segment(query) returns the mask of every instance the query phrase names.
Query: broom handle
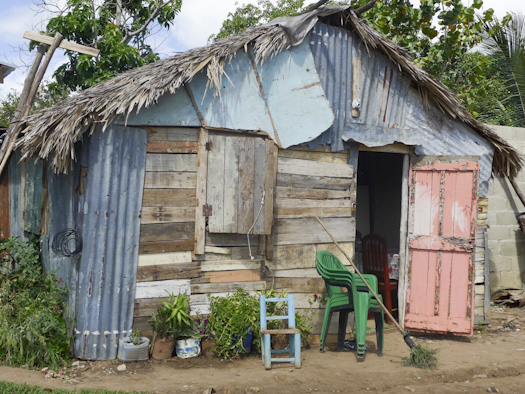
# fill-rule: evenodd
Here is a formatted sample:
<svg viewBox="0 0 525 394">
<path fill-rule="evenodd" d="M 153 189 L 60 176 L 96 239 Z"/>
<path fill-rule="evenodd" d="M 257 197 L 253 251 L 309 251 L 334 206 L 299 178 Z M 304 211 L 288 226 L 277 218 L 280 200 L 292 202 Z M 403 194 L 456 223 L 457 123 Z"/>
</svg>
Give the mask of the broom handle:
<svg viewBox="0 0 525 394">
<path fill-rule="evenodd" d="M 376 299 L 380 305 L 383 310 L 394 323 L 401 333 L 406 333 L 403 329 L 392 315 L 388 310 L 381 300 L 368 283 L 358 269 L 351 259 L 347 254 L 339 245 L 332 235 L 320 219 L 316 216 L 317 221 L 319 222 L 326 232 L 330 237 L 339 250 L 342 252 L 356 272 L 365 284 L 369 290 Z"/>
</svg>

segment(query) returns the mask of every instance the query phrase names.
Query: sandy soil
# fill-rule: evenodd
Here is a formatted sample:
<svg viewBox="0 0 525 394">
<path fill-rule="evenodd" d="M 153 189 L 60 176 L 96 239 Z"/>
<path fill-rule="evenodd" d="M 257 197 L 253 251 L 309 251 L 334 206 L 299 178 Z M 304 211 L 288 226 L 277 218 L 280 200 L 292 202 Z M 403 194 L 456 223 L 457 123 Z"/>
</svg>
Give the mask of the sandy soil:
<svg viewBox="0 0 525 394">
<path fill-rule="evenodd" d="M 511 393 L 525 393 L 525 309 L 493 308 L 491 324 L 476 332 L 472 338 L 461 338 L 430 336 L 418 337 L 415 341 L 438 350 L 439 367 L 432 371 L 403 366 L 402 362 L 409 354 L 409 350 L 398 331 L 391 327 L 385 334 L 385 349 L 383 357 L 378 357 L 375 351 L 375 333 L 367 338 L 367 354 L 364 362 L 357 362 L 354 352 L 339 353 L 330 348 L 323 354 L 315 348 L 303 351 L 303 368 L 296 369 L 287 364 L 276 364 L 272 370 L 264 370 L 259 356 L 252 355 L 227 363 L 209 354 L 188 360 L 175 359 L 163 362 L 156 361 L 128 363 L 125 371 L 118 371 L 119 360 L 88 362 L 80 361 L 60 372 L 64 374 L 54 378 L 39 371 L 0 367 L 0 380 L 37 385 L 51 389 L 60 388 L 99 388 L 159 393 L 301 393 L 307 392 L 328 393 L 334 392 L 347 393 L 377 392 L 384 393 L 484 393 L 488 392 Z"/>
</svg>

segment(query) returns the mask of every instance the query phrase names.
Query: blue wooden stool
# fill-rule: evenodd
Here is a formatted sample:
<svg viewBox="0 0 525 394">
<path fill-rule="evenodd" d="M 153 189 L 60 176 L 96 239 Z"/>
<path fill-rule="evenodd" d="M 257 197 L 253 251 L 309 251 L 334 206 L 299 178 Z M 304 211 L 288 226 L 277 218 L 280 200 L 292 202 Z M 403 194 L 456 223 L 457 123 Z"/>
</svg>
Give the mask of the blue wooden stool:
<svg viewBox="0 0 525 394">
<path fill-rule="evenodd" d="M 272 362 L 287 362 L 294 363 L 296 368 L 301 368 L 301 346 L 300 331 L 295 326 L 295 314 L 294 295 L 290 294 L 285 298 L 267 298 L 263 295 L 260 296 L 260 311 L 261 333 L 261 345 L 262 359 L 265 369 L 271 369 Z M 266 304 L 269 302 L 286 302 L 287 306 L 288 314 L 279 316 L 267 316 L 267 309 Z M 276 335 L 281 334 L 288 335 L 289 341 L 289 349 L 271 349 L 271 335 Z M 271 320 L 288 320 L 288 328 L 280 329 L 268 329 L 267 322 Z M 279 354 L 281 353 L 288 353 L 289 357 L 285 358 L 281 357 L 272 357 L 272 354 Z"/>
</svg>

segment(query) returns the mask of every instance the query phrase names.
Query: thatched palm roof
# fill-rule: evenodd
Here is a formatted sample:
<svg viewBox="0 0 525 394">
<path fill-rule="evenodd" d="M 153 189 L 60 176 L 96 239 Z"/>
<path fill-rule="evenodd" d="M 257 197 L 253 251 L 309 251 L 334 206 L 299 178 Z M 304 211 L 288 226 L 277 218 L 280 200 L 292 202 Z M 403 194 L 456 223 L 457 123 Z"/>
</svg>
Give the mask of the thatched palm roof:
<svg viewBox="0 0 525 394">
<path fill-rule="evenodd" d="M 56 171 L 67 172 L 74 159 L 74 144 L 81 139 L 84 132 L 92 132 L 96 124 L 102 123 L 106 126 L 117 117 L 156 103 L 157 99 L 166 93 L 173 93 L 185 83 L 189 82 L 196 73 L 206 68 L 209 86 L 219 88 L 224 71 L 223 66 L 235 56 L 236 52 L 251 45 L 254 49 L 257 62 L 263 62 L 270 57 L 291 46 L 296 37 L 290 37 L 287 24 L 279 22 L 252 29 L 235 36 L 220 40 L 208 46 L 191 50 L 121 74 L 112 79 L 94 86 L 50 108 L 39 111 L 25 119 L 26 127 L 17 145 L 22 149 L 23 157 L 37 156 L 49 160 Z M 454 93 L 435 78 L 416 65 L 407 51 L 381 35 L 371 27 L 350 8 L 325 6 L 306 15 L 299 16 L 301 27 L 305 35 L 318 20 L 328 24 L 345 28 L 358 34 L 368 49 L 375 49 L 385 54 L 405 73 L 412 79 L 419 89 L 424 103 L 434 102 L 448 115 L 468 125 L 491 143 L 495 149 L 493 171 L 494 175 L 514 177 L 521 170 L 522 161 L 517 151 L 486 126 L 472 117 L 460 103 Z"/>
</svg>

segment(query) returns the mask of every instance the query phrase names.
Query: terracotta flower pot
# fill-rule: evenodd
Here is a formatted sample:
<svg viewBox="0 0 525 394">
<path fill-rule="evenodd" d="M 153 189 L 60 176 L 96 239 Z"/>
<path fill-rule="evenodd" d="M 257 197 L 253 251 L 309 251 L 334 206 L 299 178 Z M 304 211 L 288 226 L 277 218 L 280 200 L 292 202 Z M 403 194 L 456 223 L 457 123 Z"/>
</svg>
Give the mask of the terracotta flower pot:
<svg viewBox="0 0 525 394">
<path fill-rule="evenodd" d="M 172 356 L 175 344 L 175 340 L 166 338 L 156 337 L 155 340 L 152 355 L 153 359 L 163 360 L 171 358 Z"/>
</svg>

